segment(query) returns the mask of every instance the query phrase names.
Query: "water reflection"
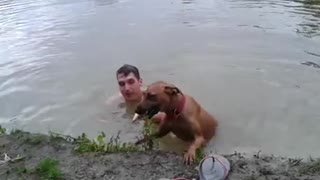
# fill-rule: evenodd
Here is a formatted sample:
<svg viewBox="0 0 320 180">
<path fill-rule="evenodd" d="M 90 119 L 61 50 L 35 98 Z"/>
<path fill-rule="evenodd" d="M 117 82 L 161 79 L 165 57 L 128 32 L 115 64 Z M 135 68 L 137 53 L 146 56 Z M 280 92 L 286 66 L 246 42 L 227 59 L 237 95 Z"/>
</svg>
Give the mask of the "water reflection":
<svg viewBox="0 0 320 180">
<path fill-rule="evenodd" d="M 298 12 L 303 14 L 305 19 L 301 22 L 303 23 L 297 24 L 302 27 L 299 29 L 297 29 L 297 33 L 301 33 L 308 37 L 311 37 L 320 36 L 320 1 L 316 0 L 304 0 L 300 1 L 295 1 L 302 4 L 304 8 L 300 9 L 296 9 Z"/>
<path fill-rule="evenodd" d="M 192 4 L 193 2 L 193 0 L 182 0 L 182 3 L 185 4 Z"/>
<path fill-rule="evenodd" d="M 94 0 L 95 4 L 100 6 L 111 5 L 119 2 L 119 0 Z"/>
<path fill-rule="evenodd" d="M 278 14 L 283 18 L 287 17 L 288 21 L 282 23 L 289 27 L 297 27 L 293 31 L 306 37 L 312 38 L 320 35 L 320 1 L 315 0 L 293 1 L 288 0 L 284 1 L 270 0 L 263 0 L 259 1 L 255 0 L 233 0 L 234 4 L 231 6 L 234 8 L 252 9 L 256 9 L 260 12 L 260 16 L 264 17 L 268 15 L 269 17 Z M 281 26 L 279 23 L 275 26 Z"/>
<path fill-rule="evenodd" d="M 308 54 L 316 57 L 320 57 L 320 54 L 315 53 L 307 51 L 304 51 Z"/>
</svg>

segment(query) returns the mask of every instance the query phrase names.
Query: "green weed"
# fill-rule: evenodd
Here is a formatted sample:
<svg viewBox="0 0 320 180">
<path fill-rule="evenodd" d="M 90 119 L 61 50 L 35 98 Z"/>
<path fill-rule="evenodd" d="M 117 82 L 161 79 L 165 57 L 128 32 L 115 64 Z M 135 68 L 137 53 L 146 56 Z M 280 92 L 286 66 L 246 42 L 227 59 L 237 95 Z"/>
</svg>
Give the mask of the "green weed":
<svg viewBox="0 0 320 180">
<path fill-rule="evenodd" d="M 201 160 L 205 157 L 205 153 L 204 153 L 203 149 L 200 148 L 196 150 L 196 154 L 195 161 L 198 165 L 199 164 Z"/>
<path fill-rule="evenodd" d="M 156 144 L 157 146 L 159 141 L 156 138 L 152 136 L 156 131 L 157 130 L 156 125 L 152 120 L 146 119 L 143 128 L 142 133 L 143 137 L 147 140 L 142 144 L 143 149 L 146 150 L 153 150 L 155 147 Z"/>
<path fill-rule="evenodd" d="M 6 128 L 5 128 L 0 125 L 0 136 L 3 135 L 7 134 L 6 133 Z"/>
<path fill-rule="evenodd" d="M 63 175 L 63 174 L 59 168 L 58 169 L 59 162 L 50 158 L 47 158 L 43 160 L 35 167 L 35 173 L 39 175 L 43 180 L 61 180 Z"/>
<path fill-rule="evenodd" d="M 319 159 L 314 160 L 313 158 L 313 160 L 309 162 L 300 169 L 300 173 L 303 174 L 320 174 L 320 159 Z"/>
<path fill-rule="evenodd" d="M 19 139 L 20 138 L 22 137 L 27 133 L 22 131 L 23 130 L 16 129 L 12 129 L 10 133 L 10 135 L 14 136 L 14 137 Z"/>
<path fill-rule="evenodd" d="M 138 151 L 139 147 L 133 144 L 129 143 L 120 143 L 119 140 L 119 132 L 116 137 L 112 136 L 109 141 L 110 142 L 106 142 L 105 137 L 106 137 L 104 133 L 102 131 L 97 137 L 96 139 L 92 140 L 89 139 L 84 133 L 76 139 L 76 146 L 74 149 L 75 151 L 80 153 L 91 152 L 104 152 L 108 153 L 117 152 L 125 152 Z"/>
</svg>

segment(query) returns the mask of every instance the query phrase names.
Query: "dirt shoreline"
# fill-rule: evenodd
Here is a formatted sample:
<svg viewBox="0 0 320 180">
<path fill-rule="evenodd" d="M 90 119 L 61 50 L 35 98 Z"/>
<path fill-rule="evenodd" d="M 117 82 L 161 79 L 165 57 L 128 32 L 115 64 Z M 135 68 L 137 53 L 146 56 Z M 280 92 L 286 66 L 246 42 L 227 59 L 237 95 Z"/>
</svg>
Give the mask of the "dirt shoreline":
<svg viewBox="0 0 320 180">
<path fill-rule="evenodd" d="M 0 180 L 13 180 L 22 179 L 31 180 L 43 179 L 38 173 L 32 172 L 43 159 L 48 158 L 57 160 L 59 170 L 62 174 L 62 179 L 70 180 L 77 179 L 105 179 L 110 180 L 114 179 L 151 180 L 157 180 L 164 178 L 184 177 L 190 179 L 198 179 L 196 164 L 189 166 L 183 164 L 182 155 L 174 153 L 155 151 L 157 150 L 147 151 L 128 152 L 100 153 L 94 152 L 81 154 L 74 152 L 75 144 L 64 139 L 58 139 L 52 140 L 49 135 L 35 134 L 19 131 L 15 133 L 0 135 L 0 148 L 1 160 L 4 160 L 4 152 L 12 158 L 20 155 L 24 158 L 14 162 L 0 163 Z M 320 161 L 316 160 L 304 161 L 300 159 L 294 159 L 270 156 L 263 156 L 258 153 L 252 157 L 245 157 L 240 154 L 223 155 L 231 162 L 231 171 L 228 178 L 230 180 L 261 180 L 276 179 L 280 180 L 284 179 L 293 180 L 312 180 L 320 179 Z"/>
</svg>

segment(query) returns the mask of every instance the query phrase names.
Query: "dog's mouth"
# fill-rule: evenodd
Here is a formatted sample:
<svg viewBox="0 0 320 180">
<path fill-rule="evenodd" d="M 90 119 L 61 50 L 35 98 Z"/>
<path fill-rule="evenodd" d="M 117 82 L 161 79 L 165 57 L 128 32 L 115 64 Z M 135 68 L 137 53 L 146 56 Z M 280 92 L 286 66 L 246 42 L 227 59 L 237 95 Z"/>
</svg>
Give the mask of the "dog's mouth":
<svg viewBox="0 0 320 180">
<path fill-rule="evenodd" d="M 135 114 L 132 120 L 133 122 L 137 120 L 139 117 L 143 116 L 148 118 L 149 119 L 150 119 L 160 111 L 160 107 L 156 105 L 154 106 L 153 106 L 147 109 L 141 108 L 140 106 L 138 107 L 137 108 L 135 112 Z"/>
</svg>

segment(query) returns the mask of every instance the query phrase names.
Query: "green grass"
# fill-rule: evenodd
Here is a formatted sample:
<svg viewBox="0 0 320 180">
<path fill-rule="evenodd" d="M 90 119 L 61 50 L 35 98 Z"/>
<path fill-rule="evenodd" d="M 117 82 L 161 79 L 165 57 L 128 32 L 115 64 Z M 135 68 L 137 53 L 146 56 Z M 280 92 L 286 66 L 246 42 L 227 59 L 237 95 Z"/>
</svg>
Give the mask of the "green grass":
<svg viewBox="0 0 320 180">
<path fill-rule="evenodd" d="M 12 129 L 10 133 L 10 135 L 14 136 L 16 138 L 20 138 L 24 136 L 27 132 L 21 131 L 23 130 L 16 129 Z M 28 134 L 30 134 L 29 132 Z"/>
<path fill-rule="evenodd" d="M 119 132 L 116 137 L 113 137 L 113 135 L 107 143 L 105 139 L 106 137 L 105 135 L 102 131 L 97 137 L 96 139 L 92 140 L 89 139 L 84 133 L 76 139 L 76 145 L 74 149 L 75 151 L 80 153 L 91 152 L 103 152 L 107 153 L 118 152 L 127 152 L 138 151 L 139 147 L 133 144 L 129 143 L 120 143 L 119 140 Z"/>
<path fill-rule="evenodd" d="M 153 138 L 151 138 L 151 136 L 155 131 L 156 130 L 155 125 L 152 121 L 146 120 L 142 132 L 143 137 L 147 137 L 147 141 L 140 145 L 136 145 L 133 143 L 122 143 L 121 144 L 119 134 L 120 136 L 120 132 L 118 132 L 116 136 L 112 136 L 109 140 L 110 141 L 106 141 L 106 136 L 104 132 L 100 132 L 100 134 L 96 138 L 92 140 L 88 138 L 86 134 L 83 133 L 82 135 L 74 139 L 74 141 L 76 145 L 74 149 L 75 151 L 80 153 L 91 152 L 103 152 L 107 153 L 120 152 L 130 152 L 144 150 L 150 150 L 154 149 L 155 144 L 157 140 Z"/>
<path fill-rule="evenodd" d="M 315 159 L 317 160 L 311 159 L 310 158 L 310 162 L 307 162 L 306 165 L 302 166 L 301 170 L 300 168 L 300 173 L 303 174 L 320 174 L 320 159 Z"/>
<path fill-rule="evenodd" d="M 200 148 L 196 150 L 196 152 L 195 163 L 199 164 L 201 160 L 205 157 L 205 152 L 204 154 L 203 149 L 200 149 Z"/>
<path fill-rule="evenodd" d="M 63 174 L 59 168 L 58 169 L 59 162 L 56 160 L 50 158 L 46 158 L 39 162 L 39 163 L 35 168 L 35 173 L 40 176 L 42 180 L 61 180 L 63 176 Z"/>
<path fill-rule="evenodd" d="M 0 136 L 3 135 L 7 134 L 6 133 L 6 129 L 0 125 Z"/>
<path fill-rule="evenodd" d="M 145 123 L 143 127 L 142 133 L 143 137 L 147 138 L 147 141 L 142 144 L 143 149 L 146 150 L 152 150 L 154 149 L 157 144 L 158 146 L 159 141 L 155 138 L 152 137 L 152 136 L 156 131 L 157 130 L 156 125 L 152 120 L 147 119 L 146 121 L 145 119 Z"/>
</svg>

